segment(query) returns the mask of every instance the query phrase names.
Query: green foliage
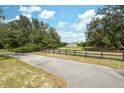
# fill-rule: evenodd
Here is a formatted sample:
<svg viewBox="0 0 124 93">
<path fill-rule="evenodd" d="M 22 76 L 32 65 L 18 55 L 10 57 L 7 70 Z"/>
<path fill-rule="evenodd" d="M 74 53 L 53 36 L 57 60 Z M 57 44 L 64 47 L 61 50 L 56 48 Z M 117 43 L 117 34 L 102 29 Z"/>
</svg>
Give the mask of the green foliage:
<svg viewBox="0 0 124 93">
<path fill-rule="evenodd" d="M 0 21 L 6 19 L 5 18 L 5 15 L 4 17 L 3 12 L 1 8 L 0 10 Z M 2 22 L 0 22 L 0 23 L 1 23 Z"/>
<path fill-rule="evenodd" d="M 60 43 L 60 47 L 67 47 L 65 46 L 69 44 L 65 42 L 61 42 L 63 43 Z"/>
<path fill-rule="evenodd" d="M 32 52 L 40 50 L 40 46 L 39 46 L 36 44 L 27 44 L 25 45 L 20 47 L 16 49 L 15 48 L 15 52 L 19 53 L 23 53 Z"/>
<path fill-rule="evenodd" d="M 59 47 L 60 43 L 61 43 L 60 38 L 55 28 L 51 27 L 47 24 L 34 18 L 33 18 L 31 22 L 26 16 L 20 15 L 20 16 L 19 20 L 14 20 L 8 23 L 4 24 L 5 23 L 0 24 L 0 48 L 7 48 L 7 49 L 20 47 L 23 46 L 28 43 L 35 44 L 38 46 L 40 46 L 42 48 L 54 48 Z"/>
<path fill-rule="evenodd" d="M 88 30 L 87 33 L 87 39 L 88 43 L 92 46 L 98 47 L 111 48 L 123 48 L 124 46 L 124 14 L 123 16 L 124 12 L 124 7 L 120 5 L 117 6 L 115 5 L 111 6 L 105 6 L 101 9 L 98 10 L 96 16 L 102 16 L 102 18 L 98 17 L 97 18 L 93 18 L 91 22 L 90 23 L 89 25 L 88 23 L 87 30 Z"/>
<path fill-rule="evenodd" d="M 86 42 L 82 42 L 78 44 L 79 47 L 83 47 L 84 48 L 88 46 Z"/>
</svg>

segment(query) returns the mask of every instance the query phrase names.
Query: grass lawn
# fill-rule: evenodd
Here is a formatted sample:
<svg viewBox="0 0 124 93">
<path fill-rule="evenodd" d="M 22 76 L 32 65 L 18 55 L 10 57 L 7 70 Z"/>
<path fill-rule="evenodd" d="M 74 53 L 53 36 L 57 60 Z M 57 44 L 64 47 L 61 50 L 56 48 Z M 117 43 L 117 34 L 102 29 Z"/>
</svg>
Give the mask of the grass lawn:
<svg viewBox="0 0 124 93">
<path fill-rule="evenodd" d="M 120 61 L 113 60 L 101 59 L 87 57 L 79 56 L 72 56 L 68 55 L 56 54 L 49 53 L 37 52 L 33 52 L 33 54 L 35 54 L 39 55 L 52 57 L 61 58 L 63 59 L 77 61 L 87 63 L 93 64 L 102 65 L 117 69 L 124 69 L 124 62 Z"/>
<path fill-rule="evenodd" d="M 10 57 L 0 56 L 0 88 L 23 88 L 21 87 L 30 88 L 34 87 L 36 88 L 43 87 L 41 88 L 58 87 L 66 87 L 66 81 L 52 74 L 46 72 L 38 68 L 36 68 L 30 65 L 20 61 L 17 59 Z"/>
<path fill-rule="evenodd" d="M 12 53 L 12 51 L 8 51 L 7 49 L 0 49 L 0 53 Z"/>
<path fill-rule="evenodd" d="M 57 49 L 69 50 L 84 50 L 84 48 L 82 47 L 74 47 L 70 48 L 66 47 L 61 47 Z"/>
</svg>

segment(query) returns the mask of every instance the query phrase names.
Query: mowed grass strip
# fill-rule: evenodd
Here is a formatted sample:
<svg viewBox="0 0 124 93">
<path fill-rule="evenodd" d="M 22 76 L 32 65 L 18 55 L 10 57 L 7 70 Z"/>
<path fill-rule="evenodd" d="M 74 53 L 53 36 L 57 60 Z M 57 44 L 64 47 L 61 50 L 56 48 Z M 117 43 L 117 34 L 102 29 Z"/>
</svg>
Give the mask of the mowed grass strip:
<svg viewBox="0 0 124 93">
<path fill-rule="evenodd" d="M 0 49 L 0 53 L 14 53 L 11 51 L 6 50 L 8 49 Z"/>
<path fill-rule="evenodd" d="M 75 47 L 69 48 L 71 47 L 67 48 L 69 47 L 61 47 L 57 49 L 66 50 L 84 50 L 84 48 L 82 47 Z"/>
<path fill-rule="evenodd" d="M 88 57 L 78 56 L 65 55 L 59 54 L 48 53 L 38 52 L 33 52 L 33 54 L 35 54 L 43 56 L 53 57 L 60 58 L 68 60 L 76 61 L 86 63 L 94 64 L 106 66 L 116 69 L 123 69 L 124 71 L 124 62 L 123 61 L 119 61 L 106 59 L 101 59 Z"/>
<path fill-rule="evenodd" d="M 59 88 L 66 87 L 66 81 L 52 74 L 48 73 L 47 72 L 42 70 L 38 68 L 36 68 L 30 65 L 20 61 L 20 60 L 10 57 L 0 56 L 0 88 L 24 88 L 22 87 L 27 88 L 52 88 L 50 87 L 55 88 Z"/>
</svg>

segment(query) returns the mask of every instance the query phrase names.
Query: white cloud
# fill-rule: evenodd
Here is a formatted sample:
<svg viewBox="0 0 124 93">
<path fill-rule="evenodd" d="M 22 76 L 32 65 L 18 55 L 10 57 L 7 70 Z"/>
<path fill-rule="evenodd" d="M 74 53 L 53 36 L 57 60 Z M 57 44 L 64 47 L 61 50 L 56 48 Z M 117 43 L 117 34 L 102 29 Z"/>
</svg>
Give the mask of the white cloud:
<svg viewBox="0 0 124 93">
<path fill-rule="evenodd" d="M 30 9 L 32 12 L 37 11 L 37 12 L 41 11 L 41 8 L 37 6 L 31 6 Z"/>
<path fill-rule="evenodd" d="M 6 20 L 2 20 L 0 23 L 5 23 L 5 24 L 14 20 L 16 19 L 4 19 Z"/>
<path fill-rule="evenodd" d="M 33 16 L 29 13 L 24 13 L 21 15 L 28 17 L 30 20 L 32 17 Z"/>
<path fill-rule="evenodd" d="M 19 15 L 17 15 L 15 19 L 18 20 L 20 19 Z"/>
<path fill-rule="evenodd" d="M 23 15 L 29 18 L 30 20 L 32 16 L 31 12 L 32 13 L 33 12 L 40 12 L 41 10 L 41 8 L 37 6 L 28 6 L 30 7 L 21 6 L 19 10 L 21 13 Z"/>
<path fill-rule="evenodd" d="M 85 31 L 86 31 L 87 25 L 88 24 L 91 22 L 91 19 L 84 19 L 86 20 L 81 20 L 78 22 L 76 22 L 72 24 L 72 28 L 76 31 L 82 31 L 80 30 Z"/>
<path fill-rule="evenodd" d="M 68 24 L 67 23 L 63 21 L 59 21 L 58 23 L 58 27 L 61 28 L 66 28 L 64 27 Z"/>
<path fill-rule="evenodd" d="M 85 34 L 81 32 L 69 31 L 58 31 L 58 33 L 61 37 L 61 39 L 63 42 L 67 42 L 71 43 L 72 42 L 76 42 L 85 41 Z"/>
<path fill-rule="evenodd" d="M 30 7 L 21 6 L 19 10 L 19 11 L 25 13 L 23 12 L 28 13 L 37 12 L 41 11 L 41 8 L 37 6 L 28 6 Z"/>
<path fill-rule="evenodd" d="M 19 12 L 20 11 L 22 15 L 27 16 L 29 18 L 33 17 L 32 16 L 32 13 L 35 12 L 39 12 L 40 13 L 39 16 L 40 18 L 45 19 L 49 19 L 53 18 L 54 14 L 55 16 L 55 11 L 43 10 L 42 11 L 41 7 L 37 6 L 27 6 L 29 7 L 24 6 L 20 6 Z"/>
<path fill-rule="evenodd" d="M 93 18 L 97 18 L 97 17 L 101 19 L 103 16 L 104 15 L 97 15 L 96 17 L 96 13 L 95 10 L 88 10 L 83 13 L 79 14 L 78 14 L 76 19 L 73 23 L 69 24 L 68 24 L 63 21 L 58 22 L 57 28 L 58 26 L 57 30 L 58 28 L 58 33 L 61 37 L 61 40 L 64 42 L 77 42 L 86 41 L 86 38 L 85 33 L 87 29 L 87 24 L 89 24 Z M 64 30 L 63 28 L 64 26 Z"/>
<path fill-rule="evenodd" d="M 78 15 L 78 22 L 76 22 L 72 24 L 72 28 L 78 31 L 80 30 L 85 31 L 86 31 L 87 23 L 88 25 L 91 21 L 93 17 L 94 18 L 96 14 L 95 11 L 96 10 L 87 10 L 87 11 L 83 13 Z M 99 17 L 100 17 L 100 16 L 99 15 Z"/>
<path fill-rule="evenodd" d="M 88 19 L 94 17 L 96 13 L 95 14 L 95 10 L 87 10 L 87 11 L 83 13 L 78 15 L 78 18 L 81 19 Z"/>
<path fill-rule="evenodd" d="M 55 16 L 55 11 L 45 10 L 41 11 L 41 13 L 39 15 L 40 18 L 48 20 L 46 19 L 49 19 L 53 18 L 54 14 Z"/>
<path fill-rule="evenodd" d="M 59 32 L 58 32 L 61 37 L 61 40 L 65 42 L 76 42 L 85 41 L 85 32 L 87 28 L 87 23 L 88 25 L 91 21 L 93 17 L 94 18 L 96 14 L 95 11 L 96 10 L 89 10 L 85 11 L 85 12 L 78 15 L 77 16 L 77 20 L 74 20 L 76 21 L 70 24 L 67 24 L 66 29 L 68 29 L 68 31 L 66 30 L 67 31 L 62 31 L 65 29 L 62 30 L 61 28 Z M 63 26 L 64 23 L 60 23 L 60 26 Z M 100 16 L 99 16 L 97 17 L 102 17 Z"/>
</svg>

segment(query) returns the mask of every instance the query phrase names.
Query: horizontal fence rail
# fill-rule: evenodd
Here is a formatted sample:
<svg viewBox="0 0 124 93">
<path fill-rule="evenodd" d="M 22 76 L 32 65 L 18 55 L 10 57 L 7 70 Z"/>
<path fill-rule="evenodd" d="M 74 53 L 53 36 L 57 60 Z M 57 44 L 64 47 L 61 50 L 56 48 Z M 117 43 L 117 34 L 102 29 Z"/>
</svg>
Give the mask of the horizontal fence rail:
<svg viewBox="0 0 124 93">
<path fill-rule="evenodd" d="M 50 53 L 59 54 L 69 55 L 78 56 L 90 57 L 95 58 L 108 59 L 112 59 L 122 61 L 124 61 L 124 53 L 116 53 L 102 52 L 103 51 L 99 52 L 95 51 L 79 50 L 71 50 L 57 49 L 45 49 L 47 50 L 42 50 L 42 52 Z"/>
</svg>

